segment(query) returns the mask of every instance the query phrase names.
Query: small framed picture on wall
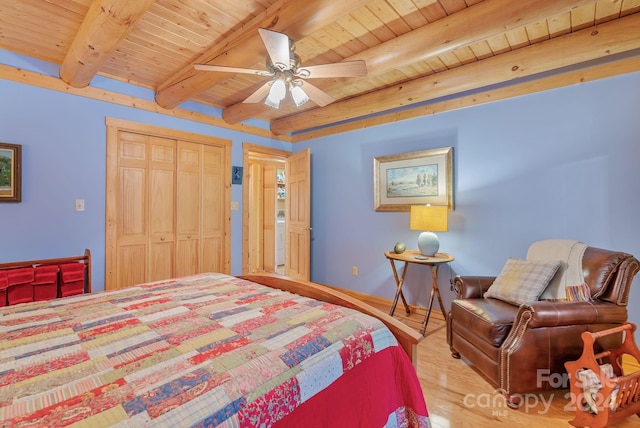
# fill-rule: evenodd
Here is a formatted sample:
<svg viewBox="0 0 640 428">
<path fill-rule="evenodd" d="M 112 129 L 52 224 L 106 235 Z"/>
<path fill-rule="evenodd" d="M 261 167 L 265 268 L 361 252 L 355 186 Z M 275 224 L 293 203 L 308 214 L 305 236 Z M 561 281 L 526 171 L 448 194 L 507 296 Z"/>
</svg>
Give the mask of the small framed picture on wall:
<svg viewBox="0 0 640 428">
<path fill-rule="evenodd" d="M 10 144 L 6 143 L 0 143 L 0 202 L 21 202 L 21 145 Z"/>
</svg>

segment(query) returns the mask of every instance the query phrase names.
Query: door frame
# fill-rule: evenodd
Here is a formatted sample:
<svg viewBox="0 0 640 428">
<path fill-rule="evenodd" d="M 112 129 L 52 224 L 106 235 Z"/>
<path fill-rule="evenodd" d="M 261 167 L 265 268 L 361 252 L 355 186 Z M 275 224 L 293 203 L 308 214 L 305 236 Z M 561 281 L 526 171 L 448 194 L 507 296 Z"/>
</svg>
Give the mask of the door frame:
<svg viewBox="0 0 640 428">
<path fill-rule="evenodd" d="M 283 150 L 247 143 L 243 143 L 243 182 L 242 197 L 243 201 L 242 216 L 242 274 L 247 274 L 254 273 L 249 271 L 251 264 L 250 258 L 254 249 L 251 248 L 250 230 L 250 199 L 252 196 L 249 177 L 250 172 L 249 163 L 256 160 L 267 162 L 280 161 L 285 162 L 293 153 Z"/>
</svg>

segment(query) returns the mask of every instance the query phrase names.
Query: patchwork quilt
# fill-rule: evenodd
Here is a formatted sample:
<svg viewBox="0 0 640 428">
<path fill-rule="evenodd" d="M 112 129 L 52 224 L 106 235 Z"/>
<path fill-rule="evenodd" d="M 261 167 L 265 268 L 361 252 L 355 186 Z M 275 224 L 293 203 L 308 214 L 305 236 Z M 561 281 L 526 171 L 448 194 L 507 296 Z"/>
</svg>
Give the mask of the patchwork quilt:
<svg viewBox="0 0 640 428">
<path fill-rule="evenodd" d="M 141 285 L 125 289 L 0 308 L 0 427 L 108 426 L 227 427 L 312 426 L 346 426 L 429 427 L 429 420 L 420 385 L 409 360 L 387 328 L 377 319 L 346 308 L 309 299 L 227 275 L 210 273 Z"/>
</svg>

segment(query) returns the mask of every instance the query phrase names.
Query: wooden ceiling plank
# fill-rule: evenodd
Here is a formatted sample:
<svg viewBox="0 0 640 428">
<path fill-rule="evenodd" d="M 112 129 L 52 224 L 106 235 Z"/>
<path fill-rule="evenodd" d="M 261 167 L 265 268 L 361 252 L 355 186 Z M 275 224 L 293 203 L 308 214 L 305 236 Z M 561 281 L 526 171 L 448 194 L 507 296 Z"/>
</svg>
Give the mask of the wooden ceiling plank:
<svg viewBox="0 0 640 428">
<path fill-rule="evenodd" d="M 103 64 L 107 61 L 119 43 L 153 3 L 154 0 L 141 0 L 133 2 L 126 0 L 94 0 L 68 51 L 60 68 L 60 78 L 65 82 L 74 87 L 83 87 L 87 86 Z"/>
<path fill-rule="evenodd" d="M 477 59 L 473 51 L 469 46 L 457 48 L 452 51 L 458 60 L 459 64 L 465 64 L 477 61 Z"/>
<path fill-rule="evenodd" d="M 193 63 L 211 63 L 241 67 L 253 64 L 255 59 L 264 55 L 264 46 L 257 30 L 262 27 L 284 32 L 295 41 L 320 29 L 339 18 L 367 4 L 371 0 L 356 0 L 336 2 L 332 0 L 320 0 L 312 2 L 305 0 L 281 0 L 249 22 L 243 28 L 230 35 L 223 41 L 214 45 L 193 62 L 186 65 L 171 78 L 160 86 L 156 92 L 156 101 L 165 108 L 172 108 L 210 87 L 222 78 L 220 74 L 193 70 Z"/>
<path fill-rule="evenodd" d="M 429 22 L 411 0 L 387 0 L 389 4 L 407 24 L 412 30 L 421 27 L 425 25 Z"/>
<path fill-rule="evenodd" d="M 580 5 L 594 3 L 596 0 L 538 0 L 534 2 L 514 2 L 510 0 L 487 0 L 475 6 L 398 37 L 348 58 L 345 60 L 364 60 L 367 65 L 369 77 L 384 73 L 391 69 L 408 65 L 415 62 L 424 60 L 429 57 L 439 55 L 448 68 L 458 67 L 460 63 L 455 56 L 448 52 L 456 48 L 466 46 L 487 38 L 500 37 L 506 41 L 502 35 L 506 29 L 523 29 L 525 25 L 543 20 L 550 15 L 555 15 L 574 8 Z M 233 105 L 224 109 L 223 117 L 235 123 L 247 119 L 241 112 L 249 112 L 243 106 Z M 352 83 L 354 79 L 341 78 L 330 81 L 332 85 Z M 320 89 L 327 90 L 326 85 L 319 85 Z"/>
<path fill-rule="evenodd" d="M 367 46 L 357 40 L 350 39 L 350 34 L 337 24 L 333 23 L 328 25 L 321 30 L 314 33 L 314 37 L 328 49 L 338 53 L 341 59 L 352 56 L 356 53 L 366 49 Z"/>
<path fill-rule="evenodd" d="M 491 48 L 485 39 L 484 41 L 477 42 L 471 45 L 470 44 L 470 48 L 473 52 L 477 59 L 479 60 L 493 56 L 494 54 Z"/>
<path fill-rule="evenodd" d="M 566 67 L 577 63 L 582 63 L 640 49 L 640 14 L 636 14 L 600 25 L 595 29 L 587 29 L 467 65 L 429 77 L 418 79 L 365 95 L 334 103 L 322 108 L 272 121 L 271 129 L 274 134 L 284 134 L 314 128 L 336 122 L 355 118 L 378 112 L 484 87 Z"/>
<path fill-rule="evenodd" d="M 622 2 L 618 1 L 608 0 L 601 0 L 596 3 L 595 23 L 600 24 L 608 21 L 620 17 Z"/>
<path fill-rule="evenodd" d="M 513 29 L 506 32 L 505 35 L 507 39 L 512 50 L 521 48 L 530 44 L 528 35 L 524 26 L 519 28 Z"/>
<path fill-rule="evenodd" d="M 11 46 L 11 51 L 13 52 L 40 60 L 56 64 L 60 63 L 62 59 L 62 56 L 57 54 L 49 49 L 49 45 L 36 44 L 26 44 L 23 37 L 20 37 L 19 34 L 14 33 L 9 35 L 2 35 L 0 38 L 0 48 L 4 45 L 8 47 Z"/>
<path fill-rule="evenodd" d="M 171 18 L 166 14 L 159 13 L 158 8 L 152 7 L 147 13 L 144 20 L 140 23 L 141 31 L 154 32 L 161 35 L 169 40 L 173 40 L 179 44 L 190 43 L 205 47 L 211 43 L 211 38 L 221 33 L 212 30 L 211 35 L 205 35 L 198 33 L 196 29 L 184 28 L 179 22 Z"/>
<path fill-rule="evenodd" d="M 379 19 L 367 8 L 365 7 L 351 13 L 350 15 L 382 42 L 390 40 L 395 37 L 394 33 Z"/>
<path fill-rule="evenodd" d="M 621 12 L 621 16 L 626 16 L 640 11 L 640 0 L 624 0 L 622 1 Z"/>
<path fill-rule="evenodd" d="M 549 29 L 550 37 L 553 38 L 568 34 L 571 32 L 571 16 L 570 12 L 569 12 L 547 19 L 547 24 Z"/>
<path fill-rule="evenodd" d="M 529 40 L 531 44 L 537 43 L 550 38 L 548 26 L 546 20 L 544 20 L 525 26 L 526 33 Z"/>
<path fill-rule="evenodd" d="M 449 16 L 458 12 L 468 7 L 464 0 L 440 0 L 441 4 Z"/>
<path fill-rule="evenodd" d="M 381 40 L 376 37 L 373 33 L 369 31 L 357 20 L 351 15 L 348 15 L 348 16 L 341 18 L 336 21 L 346 31 L 354 38 L 356 38 L 368 48 L 375 46 L 381 43 Z"/>
<path fill-rule="evenodd" d="M 82 0 L 78 1 L 74 0 L 45 0 L 39 3 L 45 3 L 63 9 L 68 12 L 78 15 L 80 20 L 84 17 L 92 1 L 93 0 Z"/>
<path fill-rule="evenodd" d="M 447 16 L 447 13 L 438 0 L 414 0 L 416 6 L 427 20 L 427 21 L 431 23 L 443 18 Z"/>
<path fill-rule="evenodd" d="M 592 27 L 595 23 L 595 11 L 596 7 L 595 2 L 594 4 L 584 5 L 577 8 L 571 11 L 571 26 L 573 32 L 581 30 L 585 28 Z"/>
<path fill-rule="evenodd" d="M 67 48 L 73 39 L 73 35 L 66 36 L 58 32 L 55 37 L 51 35 L 49 27 L 33 25 L 24 25 L 21 23 L 18 25 L 6 23 L 0 17 L 0 28 L 8 28 L 0 34 L 0 47 L 4 47 L 8 50 L 42 60 L 48 61 L 55 64 L 60 64 L 64 57 Z M 51 47 L 52 40 L 56 47 L 54 50 Z"/>
<path fill-rule="evenodd" d="M 410 32 L 411 28 L 395 10 L 384 0 L 373 0 L 367 7 L 371 12 L 393 32 L 395 36 L 398 36 Z"/>
</svg>

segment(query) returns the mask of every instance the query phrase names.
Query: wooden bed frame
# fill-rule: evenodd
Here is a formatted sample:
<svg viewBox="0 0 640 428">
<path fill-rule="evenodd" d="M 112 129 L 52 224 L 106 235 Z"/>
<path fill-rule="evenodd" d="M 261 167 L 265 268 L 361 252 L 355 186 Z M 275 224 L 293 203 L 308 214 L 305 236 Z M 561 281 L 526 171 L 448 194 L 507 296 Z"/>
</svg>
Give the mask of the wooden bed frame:
<svg viewBox="0 0 640 428">
<path fill-rule="evenodd" d="M 396 338 L 409 357 L 413 365 L 417 368 L 417 345 L 424 338 L 418 332 L 389 315 L 357 299 L 324 285 L 308 281 L 296 280 L 276 274 L 266 273 L 239 275 L 238 277 L 274 288 L 322 301 L 354 309 L 379 319 L 385 324 Z"/>
</svg>

